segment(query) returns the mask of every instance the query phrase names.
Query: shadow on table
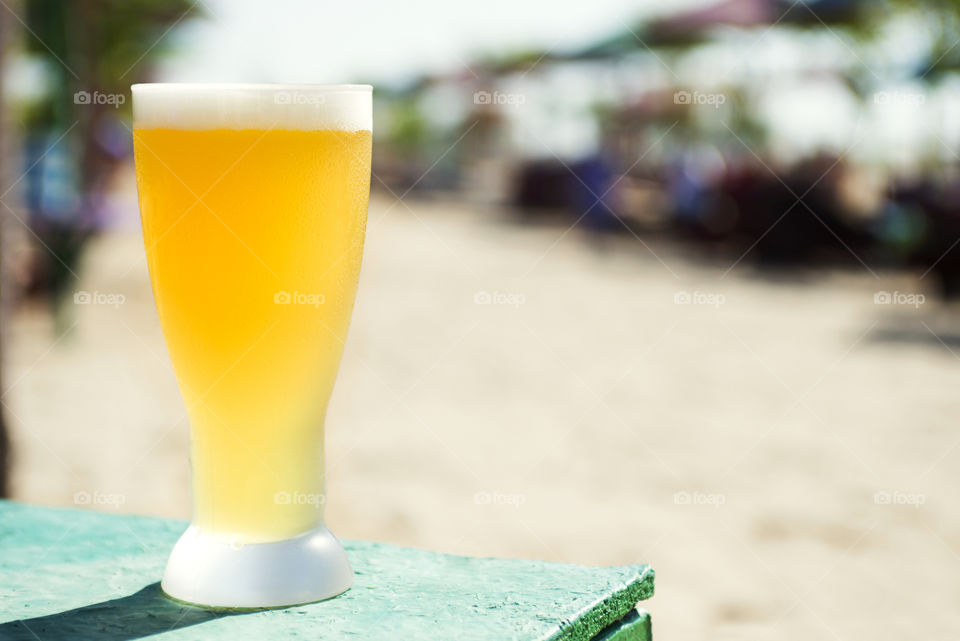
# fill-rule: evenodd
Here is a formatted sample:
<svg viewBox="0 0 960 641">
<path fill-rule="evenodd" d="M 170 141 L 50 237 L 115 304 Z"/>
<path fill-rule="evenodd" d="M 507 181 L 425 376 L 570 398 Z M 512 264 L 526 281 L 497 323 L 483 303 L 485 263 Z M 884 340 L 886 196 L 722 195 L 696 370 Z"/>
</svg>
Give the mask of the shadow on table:
<svg viewBox="0 0 960 641">
<path fill-rule="evenodd" d="M 159 583 L 154 583 L 128 596 L 50 615 L 0 624 L 0 639 L 6 641 L 35 640 L 52 641 L 72 641 L 79 639 L 94 641 L 125 641 L 149 636 L 227 616 L 232 616 L 254 611 L 214 611 L 176 602 L 163 594 Z"/>
</svg>

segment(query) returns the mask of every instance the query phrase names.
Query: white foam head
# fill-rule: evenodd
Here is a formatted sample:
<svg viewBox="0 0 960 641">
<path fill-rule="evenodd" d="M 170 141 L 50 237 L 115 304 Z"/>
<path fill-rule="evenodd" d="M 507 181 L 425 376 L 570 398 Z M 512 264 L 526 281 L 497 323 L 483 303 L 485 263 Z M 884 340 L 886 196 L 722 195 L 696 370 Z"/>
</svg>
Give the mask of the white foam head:
<svg viewBox="0 0 960 641">
<path fill-rule="evenodd" d="M 133 125 L 139 128 L 166 128 L 196 130 L 213 129 L 274 129 L 359 131 L 372 129 L 371 85 L 235 84 L 147 83 L 133 85 Z"/>
</svg>

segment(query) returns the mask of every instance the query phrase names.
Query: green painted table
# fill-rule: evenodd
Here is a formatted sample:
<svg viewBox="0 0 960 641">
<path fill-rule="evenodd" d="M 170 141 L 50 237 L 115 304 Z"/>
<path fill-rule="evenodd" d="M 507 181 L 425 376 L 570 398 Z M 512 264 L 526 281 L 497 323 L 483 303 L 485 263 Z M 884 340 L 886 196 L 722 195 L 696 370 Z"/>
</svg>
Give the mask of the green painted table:
<svg viewBox="0 0 960 641">
<path fill-rule="evenodd" d="M 257 640 L 354 638 L 368 640 L 474 639 L 638 641 L 650 640 L 650 617 L 635 605 L 653 594 L 654 571 L 647 565 L 600 568 L 541 562 L 460 557 L 377 543 L 345 541 L 356 575 L 354 587 L 343 595 L 324 602 L 281 609 L 234 612 L 208 610 L 175 602 L 164 596 L 158 584 L 169 551 L 187 524 L 178 521 L 39 507 L 0 501 L 0 640 L 59 641 L 75 640 L 118 641 L 157 635 L 165 641 L 193 639 Z"/>
</svg>

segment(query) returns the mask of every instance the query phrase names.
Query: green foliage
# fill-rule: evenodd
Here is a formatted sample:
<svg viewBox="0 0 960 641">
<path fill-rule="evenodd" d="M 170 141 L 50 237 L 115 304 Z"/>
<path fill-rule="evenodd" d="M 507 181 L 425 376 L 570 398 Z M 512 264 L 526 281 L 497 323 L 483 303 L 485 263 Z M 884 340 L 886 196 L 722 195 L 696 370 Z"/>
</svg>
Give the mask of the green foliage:
<svg viewBox="0 0 960 641">
<path fill-rule="evenodd" d="M 392 107 L 392 121 L 388 139 L 398 150 L 414 150 L 419 148 L 426 142 L 430 132 L 428 123 L 418 106 L 415 100 L 406 99 L 396 102 Z"/>
<path fill-rule="evenodd" d="M 32 120 L 36 126 L 49 126 L 70 120 L 73 93 L 79 90 L 126 94 L 129 86 L 143 78 L 151 62 L 168 49 L 170 29 L 196 13 L 195 5 L 188 0 L 78 0 L 67 2 L 60 0 L 24 0 L 23 11 L 27 28 L 22 35 L 26 50 L 47 60 L 49 69 L 54 76 L 53 91 L 46 104 L 36 105 Z"/>
<path fill-rule="evenodd" d="M 44 263 L 36 265 L 33 279 L 56 299 L 66 290 L 90 232 L 88 228 L 101 194 L 116 167 L 116 150 L 107 148 L 97 139 L 104 126 L 115 126 L 118 115 L 130 109 L 129 85 L 144 79 L 151 63 L 166 50 L 174 27 L 196 13 L 195 5 L 188 0 L 23 0 L 17 11 L 24 24 L 19 40 L 29 54 L 42 60 L 49 76 L 47 92 L 36 102 L 31 103 L 23 121 L 25 125 L 24 139 L 31 141 L 59 139 L 58 146 L 69 149 L 70 173 L 77 181 L 62 181 L 52 189 L 74 189 L 79 193 L 72 211 L 59 212 L 57 221 L 44 220 L 32 230 L 48 251 L 37 254 Z M 76 92 L 108 94 L 111 102 L 75 100 Z M 44 163 L 56 154 L 46 153 Z"/>
</svg>

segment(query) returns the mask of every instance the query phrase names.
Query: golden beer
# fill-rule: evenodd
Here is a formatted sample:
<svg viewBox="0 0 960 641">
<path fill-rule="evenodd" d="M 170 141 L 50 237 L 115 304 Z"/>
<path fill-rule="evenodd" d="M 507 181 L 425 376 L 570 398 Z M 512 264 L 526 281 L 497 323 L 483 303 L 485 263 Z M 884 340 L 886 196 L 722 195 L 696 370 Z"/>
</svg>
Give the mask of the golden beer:
<svg viewBox="0 0 960 641">
<path fill-rule="evenodd" d="M 144 242 L 159 318 L 189 417 L 191 433 L 193 524 L 200 532 L 243 544 L 282 541 L 320 526 L 324 501 L 323 426 L 351 315 L 361 263 L 367 212 L 371 155 L 370 124 L 355 126 L 312 112 L 325 106 L 276 95 L 272 105 L 260 95 L 247 116 L 237 117 L 237 109 L 161 111 L 134 120 L 134 146 Z"/>
</svg>

